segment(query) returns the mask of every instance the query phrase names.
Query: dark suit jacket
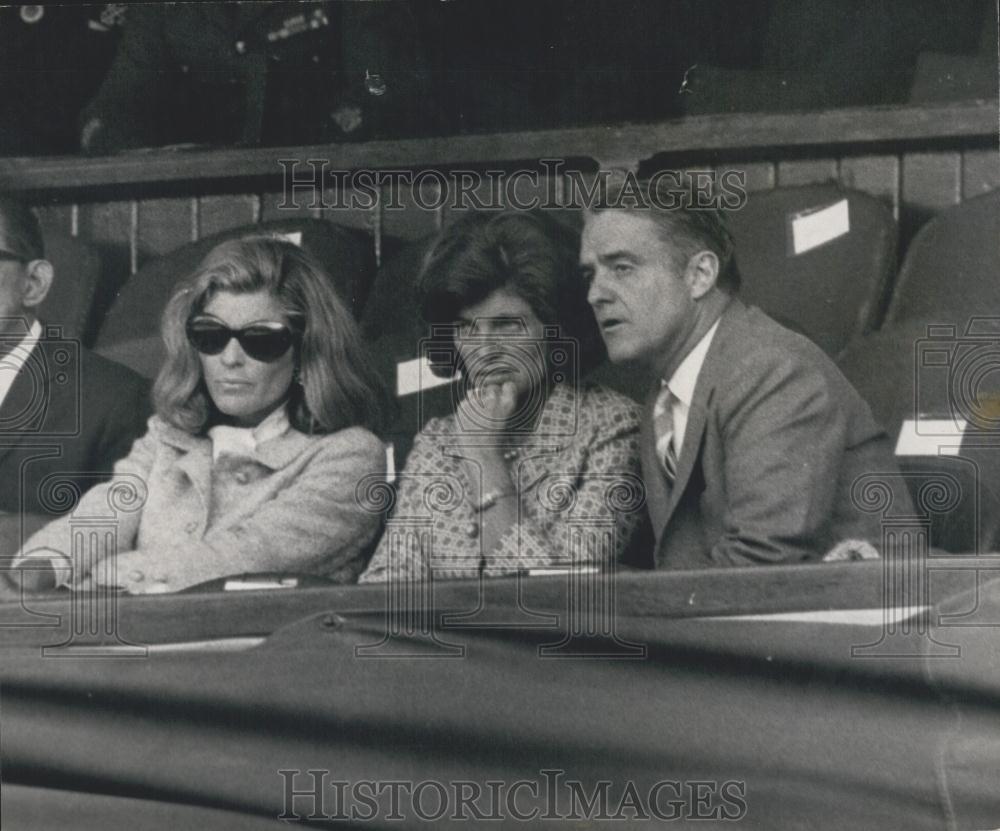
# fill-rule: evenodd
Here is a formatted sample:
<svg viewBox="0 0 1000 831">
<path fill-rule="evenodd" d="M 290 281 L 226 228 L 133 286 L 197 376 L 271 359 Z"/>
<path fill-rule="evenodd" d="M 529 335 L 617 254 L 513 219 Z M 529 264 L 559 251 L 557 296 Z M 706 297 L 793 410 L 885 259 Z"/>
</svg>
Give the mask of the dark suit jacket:
<svg viewBox="0 0 1000 831">
<path fill-rule="evenodd" d="M 852 487 L 860 475 L 875 474 L 893 490 L 893 513 L 912 513 L 909 498 L 899 476 L 888 440 L 867 405 L 826 355 L 809 340 L 782 327 L 758 310 L 734 299 L 724 312 L 697 381 L 673 489 L 668 486 L 655 454 L 651 409 L 659 388 L 652 392 L 644 412 L 641 439 L 642 465 L 656 544 L 654 566 L 661 568 L 691 568 L 795 562 L 819 557 L 841 539 L 865 539 L 880 548 L 880 514 L 863 512 L 852 499 Z"/>
<path fill-rule="evenodd" d="M 42 338 L 19 371 L 0 409 L 0 510 L 8 521 L 18 521 L 21 513 L 35 515 L 35 521 L 26 527 L 29 531 L 41 521 L 71 511 L 75 505 L 74 492 L 82 492 L 110 475 L 114 462 L 128 452 L 134 439 L 143 434 L 150 409 L 148 382 L 130 370 L 80 347 L 77 341 Z M 3 536 L 3 548 L 8 547 L 10 528 Z M 58 482 L 72 483 L 68 488 Z"/>
</svg>

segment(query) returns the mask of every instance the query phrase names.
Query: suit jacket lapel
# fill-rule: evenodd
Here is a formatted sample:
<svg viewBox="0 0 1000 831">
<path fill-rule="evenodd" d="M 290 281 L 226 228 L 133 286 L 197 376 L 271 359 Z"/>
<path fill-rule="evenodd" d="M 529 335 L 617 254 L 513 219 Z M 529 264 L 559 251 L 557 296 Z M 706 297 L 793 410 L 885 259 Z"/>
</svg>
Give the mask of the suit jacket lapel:
<svg viewBox="0 0 1000 831">
<path fill-rule="evenodd" d="M 726 361 L 726 353 L 733 323 L 745 308 L 738 299 L 733 298 L 722 313 L 718 327 L 698 376 L 685 430 L 684 438 L 678 463 L 678 473 L 672 488 L 667 488 L 664 480 L 664 489 L 668 491 L 665 501 L 666 508 L 661 517 L 661 521 L 658 525 L 652 507 L 650 513 L 654 521 L 654 529 L 658 545 L 686 490 L 696 463 L 700 455 L 710 404 Z M 649 433 L 648 445 L 656 471 L 661 469 L 655 453 L 655 439 L 652 435 L 652 408 L 658 390 L 654 390 L 647 404 L 649 415 L 644 421 Z"/>
<path fill-rule="evenodd" d="M 52 384 L 48 371 L 48 363 L 44 353 L 45 343 L 39 340 L 28 358 L 18 370 L 0 410 L 0 462 L 29 435 L 42 443 L 60 425 L 56 424 L 67 403 L 63 400 L 58 386 Z M 12 371 L 14 367 L 7 365 L 2 371 Z"/>
<path fill-rule="evenodd" d="M 702 376 L 698 381 L 695 398 L 690 408 L 676 477 L 672 486 L 668 485 L 655 449 L 655 437 L 653 433 L 652 418 L 644 419 L 642 445 L 643 469 L 656 471 L 656 476 L 646 476 L 647 500 L 657 542 L 663 536 L 687 486 L 699 455 L 707 417 L 707 407 L 715 382 Z M 648 412 L 652 412 L 652 403 Z"/>
<path fill-rule="evenodd" d="M 696 461 L 699 455 L 701 443 L 706 423 L 707 411 L 707 400 L 715 384 L 702 376 L 698 382 L 695 398 L 692 402 L 689 412 L 682 449 L 678 462 L 677 476 L 671 489 L 667 515 L 667 522 L 671 518 L 690 479 Z M 705 380 L 705 398 L 700 394 Z M 713 383 L 710 388 L 707 383 Z"/>
</svg>

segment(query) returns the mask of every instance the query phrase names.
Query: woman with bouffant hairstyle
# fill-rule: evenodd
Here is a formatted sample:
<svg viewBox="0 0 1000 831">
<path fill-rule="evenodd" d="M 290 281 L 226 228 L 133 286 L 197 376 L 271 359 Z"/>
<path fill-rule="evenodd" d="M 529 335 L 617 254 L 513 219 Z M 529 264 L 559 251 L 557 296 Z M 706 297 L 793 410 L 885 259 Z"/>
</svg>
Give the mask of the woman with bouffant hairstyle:
<svg viewBox="0 0 1000 831">
<path fill-rule="evenodd" d="M 419 285 L 424 319 L 442 334 L 429 358 L 433 371 L 454 377 L 455 414 L 428 421 L 416 438 L 397 485 L 396 517 L 434 515 L 434 527 L 427 544 L 417 548 L 394 536 L 391 521 L 361 582 L 497 576 L 563 569 L 606 567 L 625 553 L 641 521 L 642 487 L 638 475 L 638 405 L 616 392 L 584 381 L 583 376 L 604 356 L 603 343 L 578 270 L 579 233 L 544 211 L 493 213 L 468 213 L 442 232 L 424 262 Z M 571 528 L 601 529 L 594 544 L 568 545 Z"/>
<path fill-rule="evenodd" d="M 133 593 L 172 591 L 230 574 L 283 571 L 325 576 L 340 582 L 353 581 L 363 566 L 362 555 L 376 532 L 379 518 L 363 509 L 355 495 L 360 482 L 385 473 L 385 448 L 371 431 L 380 427 L 385 396 L 362 348 L 356 326 L 322 267 L 302 249 L 279 238 L 259 237 L 224 242 L 214 248 L 176 291 L 162 316 L 167 358 L 154 386 L 155 415 L 150 419 L 147 433 L 116 466 L 112 480 L 85 493 L 76 511 L 100 515 L 112 499 L 122 505 L 122 489 L 132 491 L 132 508 L 118 516 L 116 550 L 96 552 L 96 566 L 69 571 L 70 529 L 67 518 L 47 525 L 24 545 L 25 557 L 51 560 L 56 580 L 78 586 L 96 583 L 115 585 Z"/>
</svg>

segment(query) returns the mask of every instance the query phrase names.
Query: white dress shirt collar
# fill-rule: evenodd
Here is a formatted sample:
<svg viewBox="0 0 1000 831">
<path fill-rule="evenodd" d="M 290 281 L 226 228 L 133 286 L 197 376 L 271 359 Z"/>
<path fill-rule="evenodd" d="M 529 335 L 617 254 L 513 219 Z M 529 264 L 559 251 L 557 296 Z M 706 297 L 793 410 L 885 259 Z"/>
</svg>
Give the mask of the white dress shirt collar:
<svg viewBox="0 0 1000 831">
<path fill-rule="evenodd" d="M 669 381 L 661 381 L 661 386 L 667 387 L 673 395 L 671 412 L 673 428 L 672 440 L 676 456 L 680 458 L 691 404 L 699 375 L 714 337 L 719 325 L 719 319 L 712 326 L 683 360 L 673 374 Z"/>
<path fill-rule="evenodd" d="M 719 326 L 719 319 L 711 327 L 682 361 L 666 384 L 673 395 L 689 408 L 692 402 L 697 380 L 714 336 Z"/>
</svg>

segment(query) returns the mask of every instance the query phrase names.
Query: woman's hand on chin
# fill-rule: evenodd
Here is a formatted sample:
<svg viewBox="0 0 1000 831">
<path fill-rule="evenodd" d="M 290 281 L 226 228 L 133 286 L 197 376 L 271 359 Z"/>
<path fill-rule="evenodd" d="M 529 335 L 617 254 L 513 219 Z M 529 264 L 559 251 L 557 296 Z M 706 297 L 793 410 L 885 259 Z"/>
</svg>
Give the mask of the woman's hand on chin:
<svg viewBox="0 0 1000 831">
<path fill-rule="evenodd" d="M 459 403 L 457 416 L 460 430 L 475 436 L 487 437 L 504 435 L 509 421 L 516 411 L 517 404 L 515 384 L 509 380 L 499 384 L 486 384 L 470 389 L 464 399 Z"/>
</svg>

